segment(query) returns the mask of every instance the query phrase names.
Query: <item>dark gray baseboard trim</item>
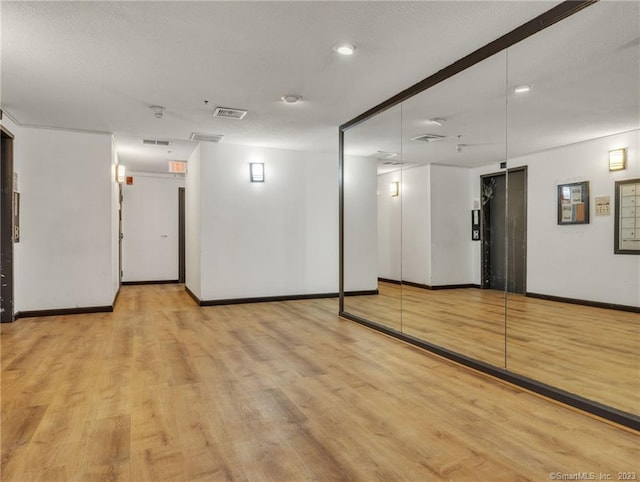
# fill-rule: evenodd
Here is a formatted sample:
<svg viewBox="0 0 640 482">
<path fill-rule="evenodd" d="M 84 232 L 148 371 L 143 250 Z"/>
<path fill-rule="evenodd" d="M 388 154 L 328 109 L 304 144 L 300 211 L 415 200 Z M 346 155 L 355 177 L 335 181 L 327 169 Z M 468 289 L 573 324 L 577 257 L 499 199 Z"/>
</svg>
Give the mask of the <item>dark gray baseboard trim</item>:
<svg viewBox="0 0 640 482">
<path fill-rule="evenodd" d="M 59 316 L 81 314 L 104 313 L 113 312 L 113 305 L 106 305 L 104 306 L 83 307 L 73 308 L 54 309 L 42 310 L 37 310 L 23 311 L 15 313 L 15 319 L 21 318 L 36 317 Z"/>
<path fill-rule="evenodd" d="M 287 301 L 312 299 L 337 298 L 339 294 L 336 292 L 310 294 L 284 295 L 264 297 L 234 298 L 230 299 L 208 300 L 200 300 L 189 288 L 185 286 L 187 292 L 199 306 L 214 306 L 240 304 L 244 304 L 268 302 Z M 378 290 L 363 290 L 359 291 L 350 291 L 345 293 L 345 296 L 353 296 L 374 295 L 378 295 Z"/>
<path fill-rule="evenodd" d="M 120 284 L 125 285 L 143 285 L 164 284 L 178 284 L 180 280 L 177 279 L 173 280 L 161 280 L 139 281 L 124 281 Z"/>
<path fill-rule="evenodd" d="M 471 288 L 480 288 L 480 285 L 476 284 L 461 284 L 439 285 L 429 285 L 403 280 L 402 281 L 385 278 L 378 278 L 378 281 L 396 284 L 400 285 L 400 284 L 418 288 L 426 289 L 431 290 L 452 289 Z"/>
<path fill-rule="evenodd" d="M 281 301 L 302 300 L 308 299 L 331 298 L 337 297 L 337 293 L 321 293 L 317 294 L 286 295 L 262 297 L 236 298 L 231 299 L 209 300 L 200 300 L 200 306 L 215 306 L 222 305 L 243 304 Z"/>
<path fill-rule="evenodd" d="M 352 291 L 348 291 L 343 294 L 347 297 L 352 296 L 359 296 L 378 295 L 380 290 L 376 289 L 374 290 L 368 290 Z M 335 297 L 339 297 L 339 293 L 335 293 Z"/>
<path fill-rule="evenodd" d="M 340 312 L 339 316 L 358 323 L 383 333 L 470 368 L 489 375 L 561 403 L 635 430 L 640 432 L 640 417 L 563 390 L 489 364 L 447 349 L 393 329 L 370 321 L 347 312 Z"/>
<path fill-rule="evenodd" d="M 566 303 L 575 304 L 593 307 L 609 309 L 629 312 L 640 313 L 640 307 L 636 306 L 622 305 L 610 303 L 593 301 L 562 297 L 537 293 L 526 292 L 525 296 L 541 299 Z"/>
<path fill-rule="evenodd" d="M 379 282 L 383 282 L 400 285 L 401 283 L 401 281 L 393 279 L 379 277 L 378 280 Z"/>
<path fill-rule="evenodd" d="M 200 306 L 201 304 L 201 300 L 185 285 L 185 290 L 190 297 Z"/>
</svg>

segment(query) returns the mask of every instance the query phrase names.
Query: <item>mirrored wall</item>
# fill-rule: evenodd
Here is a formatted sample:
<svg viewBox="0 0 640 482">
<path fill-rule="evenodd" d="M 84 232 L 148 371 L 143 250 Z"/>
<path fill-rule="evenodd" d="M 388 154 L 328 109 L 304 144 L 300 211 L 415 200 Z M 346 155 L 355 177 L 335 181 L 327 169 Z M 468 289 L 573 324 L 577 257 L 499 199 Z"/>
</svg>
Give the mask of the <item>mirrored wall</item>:
<svg viewBox="0 0 640 482">
<path fill-rule="evenodd" d="M 637 422 L 640 410 L 640 206 L 640 136 L 640 5 L 636 2 L 601 2 L 587 7 L 449 77 L 343 128 L 342 315 L 465 359 L 516 378 L 573 398 L 578 405 L 591 404 Z"/>
</svg>

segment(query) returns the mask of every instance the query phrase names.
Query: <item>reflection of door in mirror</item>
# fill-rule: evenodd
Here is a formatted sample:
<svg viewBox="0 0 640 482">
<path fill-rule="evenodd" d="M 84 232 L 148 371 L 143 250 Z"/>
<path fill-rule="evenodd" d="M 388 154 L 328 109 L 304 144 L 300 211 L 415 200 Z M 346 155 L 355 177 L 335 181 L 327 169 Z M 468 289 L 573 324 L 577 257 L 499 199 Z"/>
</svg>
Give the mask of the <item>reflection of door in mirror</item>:
<svg viewBox="0 0 640 482">
<path fill-rule="evenodd" d="M 482 255 L 482 288 L 498 290 L 524 294 L 526 290 L 526 168 L 518 168 L 509 171 L 508 176 L 503 173 L 490 174 L 481 177 L 483 232 Z"/>
</svg>

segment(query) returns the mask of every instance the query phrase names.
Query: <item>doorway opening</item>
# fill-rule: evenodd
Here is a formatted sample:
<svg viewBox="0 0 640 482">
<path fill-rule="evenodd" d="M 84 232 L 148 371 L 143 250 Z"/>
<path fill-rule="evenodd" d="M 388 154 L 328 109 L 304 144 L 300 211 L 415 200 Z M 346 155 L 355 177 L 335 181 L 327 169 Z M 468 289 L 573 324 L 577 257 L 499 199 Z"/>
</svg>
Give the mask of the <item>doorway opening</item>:
<svg viewBox="0 0 640 482">
<path fill-rule="evenodd" d="M 526 237 L 527 170 L 525 166 L 511 169 L 506 172 L 497 173 L 481 176 L 481 185 L 482 207 L 481 213 L 482 225 L 482 288 L 525 294 L 526 290 Z"/>
<path fill-rule="evenodd" d="M 0 146 L 0 260 L 0 319 L 2 323 L 14 321 L 14 271 L 13 267 L 14 239 L 14 188 L 13 157 L 13 144 L 14 136 L 2 126 L 0 126 L 1 135 Z"/>
</svg>

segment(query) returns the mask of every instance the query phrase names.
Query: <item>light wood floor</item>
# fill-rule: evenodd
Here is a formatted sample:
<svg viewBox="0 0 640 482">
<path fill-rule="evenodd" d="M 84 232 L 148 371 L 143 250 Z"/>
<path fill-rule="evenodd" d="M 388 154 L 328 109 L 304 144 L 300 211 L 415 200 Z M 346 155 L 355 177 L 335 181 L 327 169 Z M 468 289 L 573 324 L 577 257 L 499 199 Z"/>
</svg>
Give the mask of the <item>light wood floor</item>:
<svg viewBox="0 0 640 482">
<path fill-rule="evenodd" d="M 1 473 L 3 481 L 157 481 L 168 480 L 309 481 L 547 481 L 550 473 L 570 474 L 582 471 L 608 474 L 616 481 L 619 472 L 635 472 L 640 477 L 639 436 L 463 368 L 337 316 L 337 300 L 330 299 L 198 308 L 179 285 L 124 286 L 114 313 L 25 319 L 2 327 Z"/>
<path fill-rule="evenodd" d="M 442 290 L 430 290 L 379 282 L 380 296 L 345 297 L 345 310 L 368 318 L 432 343 L 512 371 L 631 413 L 640 414 L 640 314 L 544 300 L 512 294 L 508 295 L 506 324 L 505 319 L 505 297 L 503 292 L 473 288 Z"/>
</svg>

